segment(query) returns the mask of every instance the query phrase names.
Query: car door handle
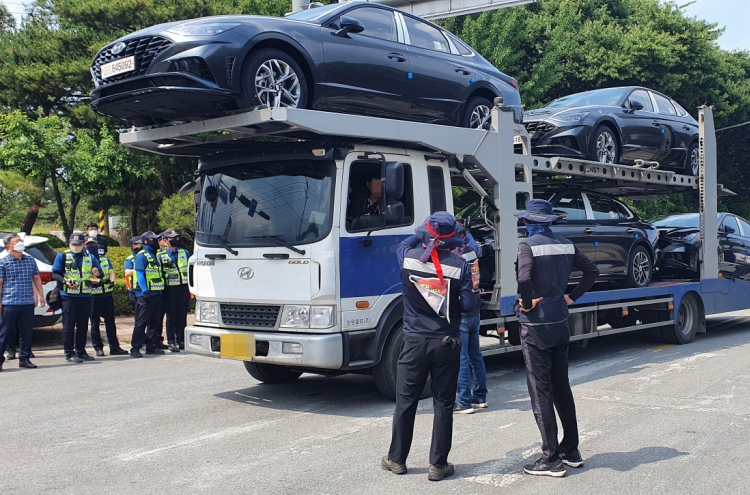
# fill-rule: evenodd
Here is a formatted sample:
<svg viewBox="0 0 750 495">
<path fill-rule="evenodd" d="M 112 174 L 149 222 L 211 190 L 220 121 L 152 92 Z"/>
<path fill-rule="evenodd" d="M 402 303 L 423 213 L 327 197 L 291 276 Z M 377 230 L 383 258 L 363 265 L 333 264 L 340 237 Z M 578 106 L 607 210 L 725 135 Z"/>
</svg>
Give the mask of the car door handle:
<svg viewBox="0 0 750 495">
<path fill-rule="evenodd" d="M 626 233 L 631 234 L 635 233 L 635 229 L 631 228 L 627 228 L 629 229 L 626 229 Z"/>
<path fill-rule="evenodd" d="M 398 62 L 404 62 L 407 60 L 405 56 L 398 53 L 389 53 L 388 58 L 392 60 L 396 60 Z"/>
<path fill-rule="evenodd" d="M 652 123 L 653 126 L 657 126 L 658 127 L 662 125 L 658 122 L 652 122 Z"/>
<path fill-rule="evenodd" d="M 683 130 L 690 131 L 691 129 L 691 127 L 687 126 L 683 126 Z"/>
<path fill-rule="evenodd" d="M 460 67 L 458 67 L 454 69 L 456 73 L 462 74 L 467 76 L 471 74 L 470 71 Z"/>
<path fill-rule="evenodd" d="M 595 231 L 596 230 L 589 228 L 585 228 L 583 232 L 587 234 L 593 234 Z"/>
</svg>

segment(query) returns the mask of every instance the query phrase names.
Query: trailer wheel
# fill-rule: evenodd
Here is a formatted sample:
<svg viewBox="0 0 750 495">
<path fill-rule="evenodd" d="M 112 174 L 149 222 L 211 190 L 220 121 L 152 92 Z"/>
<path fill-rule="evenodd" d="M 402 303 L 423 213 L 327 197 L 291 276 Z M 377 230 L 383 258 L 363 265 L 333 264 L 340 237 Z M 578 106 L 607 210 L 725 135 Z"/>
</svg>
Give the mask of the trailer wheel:
<svg viewBox="0 0 750 495">
<path fill-rule="evenodd" d="M 677 310 L 677 323 L 673 326 L 668 326 L 663 328 L 661 333 L 664 341 L 675 344 L 687 344 L 693 342 L 700 324 L 703 317 L 702 310 L 693 294 L 686 294 L 681 300 Z"/>
<path fill-rule="evenodd" d="M 264 383 L 271 384 L 287 383 L 295 380 L 301 376 L 302 372 L 292 371 L 287 367 L 283 366 L 245 361 L 244 365 L 248 373 L 255 379 Z"/>
<path fill-rule="evenodd" d="M 396 400 L 397 364 L 403 340 L 403 325 L 400 321 L 392 330 L 386 342 L 380 362 L 373 367 L 373 376 L 376 386 L 384 396 L 392 400 Z M 420 398 L 425 398 L 431 396 L 431 380 L 429 376 Z"/>
</svg>

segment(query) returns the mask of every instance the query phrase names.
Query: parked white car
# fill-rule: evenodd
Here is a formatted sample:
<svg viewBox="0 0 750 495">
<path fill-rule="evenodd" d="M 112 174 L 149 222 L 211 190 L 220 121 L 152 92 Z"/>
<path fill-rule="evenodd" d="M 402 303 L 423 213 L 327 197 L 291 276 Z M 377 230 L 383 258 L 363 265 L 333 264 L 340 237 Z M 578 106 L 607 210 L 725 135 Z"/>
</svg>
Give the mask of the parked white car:
<svg viewBox="0 0 750 495">
<path fill-rule="evenodd" d="M 52 278 L 52 267 L 57 253 L 47 242 L 47 237 L 28 235 L 21 233 L 26 248 L 25 252 L 33 257 L 36 261 L 46 298 L 48 292 L 54 288 L 56 283 Z M 46 306 L 42 308 L 35 307 L 34 328 L 50 326 L 54 325 L 62 320 L 62 311 L 60 310 L 54 312 Z M 0 258 L 9 255 L 5 248 L 4 238 L 10 233 L 0 233 Z"/>
</svg>

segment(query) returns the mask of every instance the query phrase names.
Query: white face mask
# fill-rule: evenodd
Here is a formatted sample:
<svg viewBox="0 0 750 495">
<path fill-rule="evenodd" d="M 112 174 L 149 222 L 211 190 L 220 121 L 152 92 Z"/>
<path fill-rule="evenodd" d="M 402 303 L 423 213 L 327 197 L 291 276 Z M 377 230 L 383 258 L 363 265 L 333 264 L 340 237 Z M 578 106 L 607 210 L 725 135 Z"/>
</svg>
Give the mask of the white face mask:
<svg viewBox="0 0 750 495">
<path fill-rule="evenodd" d="M 69 246 L 72 252 L 76 254 L 80 254 L 83 250 L 83 246 L 79 245 L 78 246 L 74 245 L 70 245 L 72 246 Z"/>
<path fill-rule="evenodd" d="M 94 237 L 98 235 L 98 230 L 96 229 L 92 229 L 88 231 L 88 235 Z"/>
<path fill-rule="evenodd" d="M 14 245 L 13 249 L 18 252 L 22 252 L 21 253 L 25 251 L 25 246 L 22 242 L 18 242 Z"/>
</svg>

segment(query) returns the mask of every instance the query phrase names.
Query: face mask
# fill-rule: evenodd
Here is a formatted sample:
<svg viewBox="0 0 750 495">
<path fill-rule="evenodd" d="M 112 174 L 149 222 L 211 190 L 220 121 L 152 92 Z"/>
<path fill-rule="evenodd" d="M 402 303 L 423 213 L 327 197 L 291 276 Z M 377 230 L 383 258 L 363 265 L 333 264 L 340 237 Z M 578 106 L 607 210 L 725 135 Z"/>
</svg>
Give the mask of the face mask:
<svg viewBox="0 0 750 495">
<path fill-rule="evenodd" d="M 546 223 L 544 224 L 527 224 L 526 227 L 529 236 L 535 235 L 550 229 L 550 224 Z"/>
<path fill-rule="evenodd" d="M 88 235 L 94 237 L 98 235 L 98 231 L 97 229 L 93 229 L 88 231 Z"/>
<path fill-rule="evenodd" d="M 72 252 L 76 254 L 80 254 L 83 251 L 84 247 L 80 245 L 76 246 L 77 245 L 71 245 L 70 248 Z"/>
<path fill-rule="evenodd" d="M 25 246 L 22 242 L 18 242 L 14 245 L 13 249 L 18 252 L 22 252 L 21 253 L 25 251 Z"/>
<path fill-rule="evenodd" d="M 154 240 L 151 240 L 146 244 L 150 247 L 155 250 L 158 250 L 160 247 L 158 241 Z"/>
<path fill-rule="evenodd" d="M 136 254 L 142 250 L 142 245 L 141 247 L 137 247 L 133 248 L 132 249 L 133 254 Z"/>
<path fill-rule="evenodd" d="M 169 245 L 172 247 L 177 247 L 179 243 L 179 240 L 177 239 L 170 239 L 169 241 Z"/>
</svg>

